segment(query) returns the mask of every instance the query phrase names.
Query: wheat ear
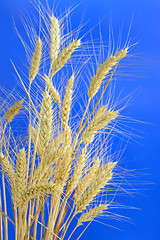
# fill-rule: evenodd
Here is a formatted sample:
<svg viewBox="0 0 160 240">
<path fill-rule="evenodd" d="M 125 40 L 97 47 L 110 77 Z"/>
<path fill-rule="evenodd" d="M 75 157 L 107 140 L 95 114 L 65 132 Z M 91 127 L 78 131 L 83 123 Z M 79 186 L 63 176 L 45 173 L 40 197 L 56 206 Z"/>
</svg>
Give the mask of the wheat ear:
<svg viewBox="0 0 160 240">
<path fill-rule="evenodd" d="M 78 220 L 77 227 L 81 225 L 85 222 L 92 221 L 96 216 L 100 214 L 105 210 L 108 208 L 108 204 L 99 204 L 101 205 L 97 206 L 82 214 Z"/>
<path fill-rule="evenodd" d="M 62 185 L 63 186 L 64 186 L 68 178 L 69 173 L 71 168 L 71 160 L 70 162 L 72 152 L 72 148 L 69 144 L 68 146 L 63 146 L 61 150 L 61 153 L 55 167 L 54 175 L 55 173 L 54 179 L 54 183 L 57 183 Z"/>
<path fill-rule="evenodd" d="M 86 159 L 86 149 L 85 147 L 82 151 L 82 152 L 79 156 L 79 158 L 77 162 L 77 165 L 75 165 L 75 168 L 72 176 L 70 181 L 69 181 L 66 191 L 67 195 L 68 194 L 74 190 L 77 186 L 80 180 L 82 175 L 82 171 L 85 165 Z"/>
<path fill-rule="evenodd" d="M 49 143 L 49 142 L 51 139 L 52 130 L 53 116 L 52 104 L 51 97 L 47 91 L 46 90 L 43 94 L 43 98 L 41 108 L 42 106 L 42 120 L 41 125 L 40 132 L 38 140 L 40 155 L 42 156 Z"/>
<path fill-rule="evenodd" d="M 52 76 L 51 78 L 65 65 L 70 58 L 72 53 L 80 46 L 80 40 L 74 40 L 65 48 L 64 48 L 58 57 L 55 61 L 52 67 Z"/>
<path fill-rule="evenodd" d="M 92 183 L 90 187 L 89 187 L 87 191 L 85 191 L 83 195 L 82 195 L 78 198 L 79 200 L 76 204 L 76 210 L 75 212 L 76 214 L 86 209 L 87 205 L 88 207 L 89 205 L 101 190 L 106 186 L 107 182 L 111 180 L 113 175 L 112 171 L 116 164 L 117 163 L 109 162 L 107 165 L 103 166 L 98 169 L 96 174 L 95 179 Z"/>
<path fill-rule="evenodd" d="M 50 94 L 52 98 L 58 105 L 60 108 L 60 102 L 61 104 L 60 97 L 59 93 L 53 85 L 51 79 L 46 75 L 44 75 L 44 78 L 46 83 L 46 87 L 47 87 Z"/>
<path fill-rule="evenodd" d="M 94 178 L 95 178 L 95 174 L 98 168 L 99 168 L 100 162 L 98 157 L 93 164 L 89 169 L 89 172 L 87 173 L 86 174 L 81 181 L 80 181 L 76 190 L 75 199 L 76 203 L 78 200 L 78 199 L 91 184 Z"/>
<path fill-rule="evenodd" d="M 22 148 L 21 150 L 20 148 L 18 155 L 17 153 L 16 168 L 15 180 L 16 186 L 16 196 L 17 194 L 19 198 L 20 197 L 22 193 L 25 188 L 26 184 L 26 178 L 25 180 L 26 174 L 26 153 L 24 148 Z"/>
<path fill-rule="evenodd" d="M 23 191 L 20 198 L 19 199 L 17 195 L 16 204 L 19 205 L 23 205 L 32 199 L 38 197 L 40 197 L 47 193 L 49 194 L 56 195 L 60 193 L 61 193 L 61 186 L 56 184 L 54 184 L 51 182 L 52 183 L 38 184 L 29 186 L 28 188 Z"/>
<path fill-rule="evenodd" d="M 94 95 L 98 92 L 99 88 L 101 85 L 102 81 L 108 73 L 122 58 L 126 57 L 128 49 L 129 48 L 126 48 L 121 50 L 117 52 L 116 52 L 114 56 L 111 55 L 110 58 L 106 60 L 103 64 L 101 64 L 96 73 L 91 80 L 89 89 L 88 90 L 88 95 L 90 99 L 94 97 Z"/>
<path fill-rule="evenodd" d="M 15 102 L 14 105 L 13 105 L 9 108 L 4 116 L 6 121 L 7 122 L 11 122 L 15 116 L 16 115 L 17 115 L 19 111 L 22 107 L 23 103 L 23 100 L 17 102 Z"/>
<path fill-rule="evenodd" d="M 98 118 L 98 114 L 96 114 L 95 119 L 94 117 L 92 122 L 91 120 L 91 122 L 86 128 L 83 132 L 82 135 L 81 140 L 87 145 L 93 141 L 94 137 L 98 130 L 102 129 L 104 127 L 110 122 L 115 119 L 118 115 L 118 111 L 109 111 L 106 113 L 102 113 Z"/>
<path fill-rule="evenodd" d="M 51 23 L 50 26 L 50 52 L 51 66 L 56 59 L 57 59 L 59 51 L 60 45 L 60 27 L 58 19 L 53 15 L 50 18 Z"/>
<path fill-rule="evenodd" d="M 15 171 L 14 170 L 11 164 L 8 159 L 8 157 L 4 156 L 1 152 L 0 155 L 0 160 L 2 168 L 2 171 L 7 174 L 7 175 L 10 179 L 14 178 Z M 11 179 L 10 181 L 12 182 Z"/>
<path fill-rule="evenodd" d="M 70 110 L 71 106 L 72 96 L 72 91 L 74 80 L 74 74 L 73 74 L 70 79 L 69 79 L 66 87 L 65 92 L 63 103 L 62 110 L 62 124 L 64 129 L 66 129 L 68 125 L 69 117 Z"/>
<path fill-rule="evenodd" d="M 47 171 L 51 171 L 48 169 L 53 166 L 57 163 L 59 159 L 62 155 L 61 156 L 62 152 L 62 149 L 60 148 L 61 149 L 57 149 L 57 151 L 56 151 L 47 157 L 45 158 L 44 159 L 40 164 L 39 162 L 38 168 L 35 170 L 33 178 L 34 179 L 34 183 L 36 183 L 42 181 L 42 178 L 44 182 L 45 181 L 47 180 L 47 175 L 46 178 L 44 178 Z"/>
<path fill-rule="evenodd" d="M 39 68 L 41 59 L 42 51 L 42 42 L 40 38 L 39 37 L 36 43 L 36 46 L 32 59 L 30 68 L 29 73 L 29 79 L 31 85 L 32 82 L 35 78 L 38 73 Z"/>
</svg>

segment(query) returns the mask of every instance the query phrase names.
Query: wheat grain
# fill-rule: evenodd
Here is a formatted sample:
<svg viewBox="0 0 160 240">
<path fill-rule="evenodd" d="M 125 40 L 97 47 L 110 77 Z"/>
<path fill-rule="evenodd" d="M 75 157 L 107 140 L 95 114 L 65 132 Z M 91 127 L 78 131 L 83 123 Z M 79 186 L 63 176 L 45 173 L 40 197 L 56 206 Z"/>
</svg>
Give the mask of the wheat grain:
<svg viewBox="0 0 160 240">
<path fill-rule="evenodd" d="M 51 66 L 56 59 L 57 59 L 59 51 L 60 45 L 60 25 L 58 20 L 53 14 L 50 19 L 51 20 L 50 29 L 50 50 Z"/>
<path fill-rule="evenodd" d="M 17 102 L 15 102 L 14 105 L 13 105 L 9 108 L 4 116 L 6 121 L 7 122 L 11 122 L 15 116 L 16 115 L 17 115 L 20 110 L 21 109 L 23 104 L 23 100 Z"/>
<path fill-rule="evenodd" d="M 100 66 L 97 70 L 96 74 L 95 74 L 91 80 L 89 89 L 88 90 L 88 95 L 90 99 L 94 97 L 94 95 L 98 92 L 99 88 L 101 85 L 102 81 L 108 73 L 122 58 L 126 57 L 128 49 L 129 48 L 126 48 L 121 50 L 117 52 L 116 52 L 114 56 L 111 55 L 109 59 L 108 59 L 102 64 Z"/>
<path fill-rule="evenodd" d="M 14 170 L 10 162 L 9 163 L 8 157 L 3 155 L 3 153 L 0 153 L 0 162 L 2 167 L 2 171 L 7 174 L 7 175 L 10 179 L 13 178 L 14 178 L 15 171 Z"/>
<path fill-rule="evenodd" d="M 90 187 L 89 187 L 87 191 L 85 191 L 83 195 L 79 198 L 79 200 L 76 204 L 76 213 L 78 213 L 86 209 L 86 208 L 93 200 L 96 195 L 106 186 L 107 182 L 111 180 L 112 178 L 113 173 L 112 172 L 113 169 L 116 164 L 111 162 L 106 165 L 99 168 L 101 169 L 98 169 L 96 174 L 95 179 L 92 183 Z"/>
<path fill-rule="evenodd" d="M 26 155 L 25 150 L 23 147 L 21 150 L 20 148 L 18 155 L 17 153 L 16 168 L 15 180 L 16 188 L 16 194 L 20 197 L 22 193 L 25 188 L 26 183 L 25 179 L 26 175 Z"/>
<path fill-rule="evenodd" d="M 72 91 L 74 80 L 74 73 L 69 80 L 66 87 L 65 92 L 63 103 L 62 110 L 62 124 L 64 129 L 68 126 L 69 116 L 71 104 L 72 96 Z"/>
<path fill-rule="evenodd" d="M 78 220 L 77 227 L 81 225 L 85 222 L 92 221 L 96 216 L 100 214 L 105 210 L 108 208 L 108 204 L 101 204 L 103 205 L 99 204 L 101 205 L 97 206 L 82 214 Z"/>
<path fill-rule="evenodd" d="M 52 67 L 52 77 L 65 65 L 70 58 L 72 53 L 80 46 L 80 40 L 74 40 L 65 48 L 64 48 L 58 57 L 55 61 Z"/>
<path fill-rule="evenodd" d="M 38 73 L 39 68 L 41 59 L 42 51 L 42 42 L 40 38 L 39 37 L 36 43 L 36 46 L 32 59 L 29 72 L 29 80 L 31 84 L 32 82 L 35 78 Z"/>
<path fill-rule="evenodd" d="M 100 107 L 96 113 L 95 112 L 95 116 L 94 116 L 92 121 L 94 121 L 92 122 L 96 121 L 101 118 L 104 114 L 106 110 L 107 106 L 107 105 Z"/>
<path fill-rule="evenodd" d="M 86 159 L 86 149 L 85 147 L 82 151 L 82 152 L 79 156 L 79 158 L 77 162 L 77 166 L 76 164 L 73 174 L 74 175 L 70 178 L 72 179 L 70 180 L 66 190 L 67 195 L 68 194 L 74 190 L 77 186 L 80 181 L 82 175 L 82 171 L 85 165 Z"/>
<path fill-rule="evenodd" d="M 10 183 L 12 195 L 13 202 L 14 202 L 14 198 L 16 193 L 16 187 L 15 178 L 16 180 L 15 172 L 10 162 L 9 161 L 8 156 L 4 156 L 3 153 L 0 153 L 0 160 L 2 168 L 2 170 L 7 176 Z"/>
<path fill-rule="evenodd" d="M 54 183 L 57 183 L 64 187 L 64 185 L 65 185 L 68 178 L 71 167 L 71 163 L 70 158 L 71 160 L 72 149 L 70 145 L 66 146 L 63 146 L 61 150 L 61 153 L 57 162 L 56 165 L 54 173 L 55 174 L 54 179 Z"/>
<path fill-rule="evenodd" d="M 20 198 L 19 199 L 17 195 L 16 201 L 15 205 L 20 205 L 20 204 L 22 205 L 34 198 L 40 197 L 47 193 L 52 195 L 56 195 L 60 193 L 61 193 L 62 190 L 60 185 L 58 185 L 51 183 L 47 183 L 43 184 L 37 184 L 32 186 L 32 185 L 29 187 L 24 191 L 22 193 Z"/>
<path fill-rule="evenodd" d="M 58 161 L 61 156 L 62 152 L 62 151 L 61 147 L 60 149 L 56 149 L 58 150 L 56 151 L 45 158 L 43 160 L 40 164 L 39 162 L 38 168 L 35 170 L 33 178 L 35 184 L 36 183 L 42 181 L 43 178 L 43 181 L 47 181 L 48 177 L 44 178 L 47 171 L 51 172 L 49 171 L 50 167 L 54 166 Z"/>
<path fill-rule="evenodd" d="M 84 192 L 91 184 L 94 178 L 95 178 L 95 174 L 98 168 L 99 168 L 100 162 L 98 157 L 90 168 L 89 166 L 89 172 L 87 173 L 86 174 L 80 182 L 79 180 L 78 188 L 77 186 L 75 197 L 75 198 L 76 203 L 79 199 L 79 198 Z"/>
<path fill-rule="evenodd" d="M 109 111 L 106 113 L 102 113 L 100 117 L 98 117 L 98 113 L 93 120 L 86 128 L 83 132 L 82 135 L 81 139 L 85 144 L 86 145 L 87 145 L 93 141 L 94 137 L 98 130 L 102 129 L 104 127 L 110 122 L 115 119 L 118 115 L 118 111 Z"/>
<path fill-rule="evenodd" d="M 48 79 L 50 78 L 46 75 L 44 75 L 45 83 L 46 81 L 46 86 L 48 89 L 49 93 L 50 93 L 52 98 L 59 106 L 60 108 L 60 102 L 61 104 L 60 97 L 59 93 L 53 85 L 51 79 Z"/>
<path fill-rule="evenodd" d="M 44 152 L 48 145 L 50 140 L 51 140 L 52 128 L 53 118 L 52 114 L 53 116 L 52 104 L 51 97 L 47 91 L 46 90 L 43 94 L 42 106 L 42 120 L 41 125 L 40 132 L 38 140 L 39 145 L 40 155 L 41 157 L 44 153 Z"/>
</svg>

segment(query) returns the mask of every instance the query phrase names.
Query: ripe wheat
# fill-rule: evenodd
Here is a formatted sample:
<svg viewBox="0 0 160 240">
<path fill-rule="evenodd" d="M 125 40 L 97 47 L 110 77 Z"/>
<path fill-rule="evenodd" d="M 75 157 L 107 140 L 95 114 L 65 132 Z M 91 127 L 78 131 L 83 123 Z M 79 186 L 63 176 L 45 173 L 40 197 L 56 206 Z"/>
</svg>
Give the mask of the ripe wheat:
<svg viewBox="0 0 160 240">
<path fill-rule="evenodd" d="M 76 95 L 75 88 L 77 78 L 76 71 L 72 55 L 78 54 L 83 43 L 83 38 L 79 39 L 71 37 L 69 43 L 68 32 L 67 37 L 62 35 L 64 26 L 58 18 L 51 14 L 51 16 L 44 15 L 45 23 L 50 25 L 44 26 L 43 30 L 40 34 L 41 38 L 37 36 L 36 46 L 33 53 L 29 69 L 28 86 L 28 91 L 23 82 L 23 80 L 14 66 L 15 69 L 26 93 L 25 102 L 28 116 L 27 121 L 27 136 L 23 140 L 23 133 L 21 136 L 21 131 L 18 132 L 19 138 L 16 138 L 8 136 L 10 128 L 15 135 L 15 130 L 11 123 L 14 118 L 23 107 L 23 100 L 17 102 L 9 108 L 5 114 L 1 116 L 0 162 L 2 175 L 4 207 L 0 195 L 0 219 L 1 239 L 4 231 L 6 240 L 8 239 L 8 222 L 6 201 L 4 176 L 6 176 L 10 188 L 14 214 L 15 236 L 15 240 L 30 239 L 36 240 L 38 235 L 36 231 L 41 231 L 40 239 L 50 240 L 62 239 L 66 238 L 68 229 L 73 218 L 79 218 L 75 229 L 86 222 L 91 221 L 110 207 L 111 199 L 108 191 L 106 191 L 114 181 L 115 171 L 118 160 L 113 160 L 104 149 L 110 142 L 106 140 L 102 145 L 101 135 L 105 136 L 106 139 L 110 137 L 110 132 L 101 130 L 114 128 L 113 123 L 117 121 L 120 111 L 116 109 L 109 103 L 103 106 L 100 101 L 120 61 L 127 56 L 129 48 L 125 47 L 111 56 L 100 65 L 93 76 L 91 76 L 90 85 L 84 98 L 88 100 L 85 108 L 82 103 L 83 113 L 76 118 L 74 107 L 73 95 Z M 38 89 L 38 100 L 36 101 L 31 93 L 35 90 L 32 85 L 33 80 L 38 84 L 38 79 L 44 85 Z M 103 90 L 101 89 L 102 81 L 107 77 L 109 78 L 106 86 Z M 40 69 L 40 65 L 50 58 L 49 66 L 44 64 L 44 68 Z M 63 80 L 65 75 L 69 78 L 68 79 L 65 89 L 63 89 L 64 84 Z M 107 199 L 102 201 L 102 192 L 105 192 Z M 95 96 L 99 90 L 102 95 L 97 99 Z M 48 203 L 49 214 L 45 214 L 46 206 Z M 60 82 L 60 78 L 63 84 L 56 86 L 56 81 Z M 74 229 L 69 238 L 70 239 L 74 233 Z M 49 38 L 45 37 L 49 31 Z M 68 64 L 73 63 L 72 67 Z M 100 153 L 103 148 L 103 154 Z"/>
</svg>

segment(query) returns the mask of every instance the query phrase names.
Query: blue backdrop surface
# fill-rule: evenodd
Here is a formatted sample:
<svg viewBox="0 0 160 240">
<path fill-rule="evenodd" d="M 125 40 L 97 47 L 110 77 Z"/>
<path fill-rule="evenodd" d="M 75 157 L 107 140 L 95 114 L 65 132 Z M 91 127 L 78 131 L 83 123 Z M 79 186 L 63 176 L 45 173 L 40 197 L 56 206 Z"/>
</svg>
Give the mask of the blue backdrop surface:
<svg viewBox="0 0 160 240">
<path fill-rule="evenodd" d="M 141 183 L 146 181 L 150 183 L 146 185 L 138 184 L 136 193 L 127 197 L 118 197 L 118 200 L 124 204 L 134 207 L 139 209 L 120 210 L 116 213 L 129 217 L 131 220 L 120 222 L 110 219 L 96 219 L 104 224 L 93 222 L 83 236 L 82 239 L 125 240 L 159 240 L 160 238 L 160 173 L 160 108 L 160 48 L 160 0 L 151 0 L 153 1 L 139 0 L 130 1 L 124 0 L 85 0 L 75 9 L 72 15 L 72 23 L 73 29 L 79 25 L 82 15 L 84 15 L 84 19 L 83 23 L 86 23 L 82 32 L 88 31 L 100 21 L 101 31 L 106 42 L 110 25 L 113 30 L 115 42 L 118 38 L 122 28 L 122 42 L 125 42 L 130 25 L 131 25 L 130 36 L 133 43 L 139 43 L 131 49 L 132 60 L 129 62 L 131 65 L 131 71 L 127 82 L 127 73 L 124 77 L 124 80 L 117 84 L 117 92 L 123 90 L 123 93 L 129 94 L 136 90 L 132 95 L 134 99 L 125 110 L 125 115 L 138 120 L 139 122 L 128 123 L 133 129 L 137 129 L 140 137 L 134 141 L 129 141 L 123 156 L 124 161 L 129 169 L 136 169 L 140 174 Z M 13 27 L 13 17 L 21 32 L 20 16 L 22 13 L 35 11 L 29 0 L 0 0 L 0 85 L 10 90 L 17 85 L 17 80 L 13 69 L 10 62 L 11 58 L 16 64 L 21 66 L 25 58 L 23 49 Z M 56 1 L 54 4 L 57 8 L 58 13 L 62 12 L 70 6 L 79 4 L 79 1 L 67 0 Z M 99 25 L 93 29 L 93 38 L 99 39 Z M 11 227 L 10 235 L 10 239 L 13 239 L 13 230 Z M 81 230 L 77 230 L 75 234 L 75 240 L 77 235 Z M 48 0 L 51 7 L 53 2 Z M 45 4 L 45 1 L 40 0 L 41 2 Z M 140 121 L 146 122 L 142 124 Z"/>
</svg>

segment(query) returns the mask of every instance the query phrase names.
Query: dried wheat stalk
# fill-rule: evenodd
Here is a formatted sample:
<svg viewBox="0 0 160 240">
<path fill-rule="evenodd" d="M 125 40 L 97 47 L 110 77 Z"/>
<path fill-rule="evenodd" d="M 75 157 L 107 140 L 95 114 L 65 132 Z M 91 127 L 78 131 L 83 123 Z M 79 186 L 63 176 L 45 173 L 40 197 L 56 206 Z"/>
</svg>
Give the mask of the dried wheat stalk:
<svg viewBox="0 0 160 240">
<path fill-rule="evenodd" d="M 107 164 L 98 149 L 101 142 L 94 146 L 94 136 L 119 116 L 119 111 L 115 110 L 111 104 L 106 105 L 99 107 L 99 103 L 104 93 L 103 91 L 90 114 L 90 106 L 91 100 L 99 90 L 103 81 L 109 72 L 113 75 L 117 66 L 122 58 L 126 57 L 128 51 L 128 47 L 122 49 L 111 56 L 101 64 L 92 78 L 86 94 L 87 102 L 86 108 L 79 124 L 72 125 L 71 115 L 77 120 L 73 110 L 72 101 L 75 83 L 75 74 L 70 74 L 77 71 L 73 69 L 74 63 L 72 60 L 72 55 L 81 44 L 81 40 L 74 40 L 67 45 L 68 37 L 62 35 L 63 29 L 63 25 L 60 18 L 58 19 L 52 14 L 49 18 L 49 25 L 47 25 L 47 34 L 49 28 L 49 37 L 44 36 L 45 32 L 43 28 L 41 33 L 43 41 L 43 46 L 49 46 L 44 55 L 42 52 L 42 40 L 38 38 L 33 54 L 29 71 L 28 92 L 18 72 L 16 71 L 21 82 L 29 99 L 27 108 L 29 117 L 28 126 L 28 130 L 29 140 L 25 140 L 25 149 L 20 142 L 13 147 L 7 134 L 9 131 L 5 131 L 9 124 L 22 107 L 23 100 L 16 103 L 8 109 L 4 116 L 5 122 L 1 121 L 2 136 L 4 135 L 0 141 L 1 146 L 0 161 L 2 172 L 8 177 L 11 190 L 15 221 L 15 238 L 27 240 L 32 239 L 37 239 L 37 224 L 41 223 L 42 235 L 47 240 L 53 239 L 57 240 L 60 236 L 62 240 L 66 237 L 67 230 L 72 220 L 77 214 L 81 213 L 76 226 L 77 227 L 81 225 L 85 222 L 91 221 L 109 207 L 110 202 L 102 202 L 100 198 L 101 194 L 114 178 L 115 167 L 117 163 L 112 159 Z M 63 77 L 61 74 L 54 75 L 62 69 L 69 60 L 73 65 L 66 71 L 70 77 L 67 82 L 64 93 L 60 95 L 58 89 L 62 90 L 63 86 L 54 86 L 52 80 Z M 45 81 L 45 86 L 38 93 L 38 104 L 32 98 L 31 92 L 32 83 L 36 76 Z M 41 59 L 44 63 L 46 59 L 50 59 L 49 66 L 44 65 L 45 70 L 41 75 L 40 70 Z M 48 207 L 49 213 L 45 220 L 45 207 L 48 197 L 50 197 Z M 61 50 L 61 47 L 65 41 L 66 47 Z M 0 226 L 2 226 L 2 218 L 0 212 Z M 54 109 L 54 102 L 59 106 Z M 43 22 L 48 23 L 45 16 Z M 0 209 L 1 207 L 1 195 L 0 197 Z M 85 120 L 86 115 L 90 117 Z M 5 217 L 5 228 L 7 226 Z M 40 214 L 42 218 L 40 223 Z M 47 70 L 48 74 L 44 74 Z M 2 153 L 6 154 L 4 157 Z M 97 203 L 95 206 L 95 199 Z"/>
</svg>

